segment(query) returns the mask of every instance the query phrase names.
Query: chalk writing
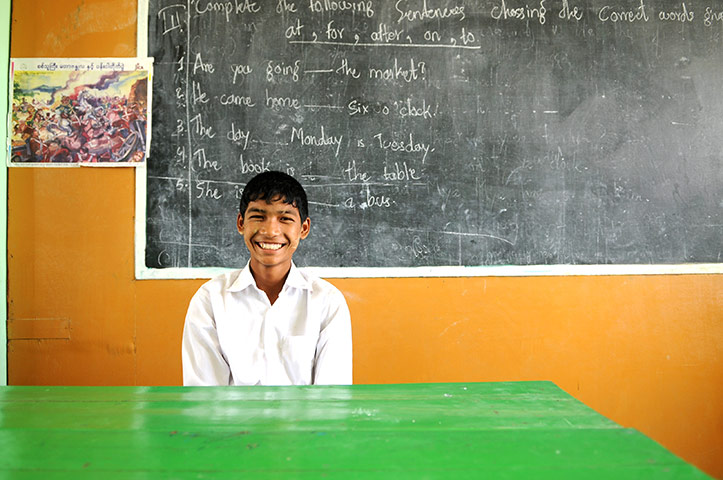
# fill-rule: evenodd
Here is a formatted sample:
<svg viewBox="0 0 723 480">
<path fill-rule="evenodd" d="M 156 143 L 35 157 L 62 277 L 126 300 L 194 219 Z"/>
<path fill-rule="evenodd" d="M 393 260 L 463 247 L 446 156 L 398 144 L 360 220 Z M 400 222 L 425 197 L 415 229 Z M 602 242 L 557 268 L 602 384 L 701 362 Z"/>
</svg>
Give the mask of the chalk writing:
<svg viewBox="0 0 723 480">
<path fill-rule="evenodd" d="M 384 150 L 388 150 L 394 152 L 419 153 L 423 151 L 422 162 L 424 162 L 429 152 L 435 150 L 429 144 L 414 139 L 414 134 L 410 132 L 408 139 L 402 140 L 391 139 L 387 137 L 382 133 L 379 133 L 373 136 L 377 141 L 378 147 Z"/>
<path fill-rule="evenodd" d="M 710 7 L 706 7 L 704 15 L 704 22 L 705 26 L 711 26 L 715 22 L 723 23 L 723 10 L 719 11 L 715 11 Z"/>
<path fill-rule="evenodd" d="M 271 170 L 270 164 L 266 160 L 262 158 L 259 162 L 245 161 L 243 154 L 240 154 L 239 161 L 241 166 L 241 170 L 242 174 L 258 174 L 267 171 Z"/>
<path fill-rule="evenodd" d="M 412 57 L 409 61 L 409 67 L 402 65 L 398 59 L 394 58 L 393 66 L 388 68 L 379 68 L 369 67 L 369 79 L 396 80 L 402 80 L 408 83 L 425 77 L 426 71 L 426 62 L 416 62 Z"/>
<path fill-rule="evenodd" d="M 568 0 L 562 0 L 562 7 L 559 12 L 558 15 L 559 18 L 567 20 L 573 20 L 581 21 L 584 15 L 584 11 L 579 9 L 578 6 L 571 6 Z"/>
<path fill-rule="evenodd" d="M 532 7 L 528 5 L 512 8 L 508 6 L 506 0 L 501 0 L 500 3 L 492 7 L 490 14 L 494 19 L 505 19 L 530 20 L 537 21 L 541 24 L 545 24 L 546 20 L 547 9 L 545 6 L 545 0 L 540 0 L 538 5 Z"/>
<path fill-rule="evenodd" d="M 407 117 L 411 117 L 427 119 L 431 119 L 433 115 L 431 111 L 431 105 L 427 105 L 426 99 L 422 99 L 421 103 L 414 102 L 410 97 L 403 102 L 397 104 L 399 115 L 404 118 Z"/>
<path fill-rule="evenodd" d="M 292 65 L 288 65 L 283 62 L 276 62 L 272 60 L 268 60 L 266 68 L 266 80 L 269 82 L 274 82 L 284 78 L 289 79 L 295 82 L 299 82 L 299 69 L 300 61 L 295 61 Z"/>
<path fill-rule="evenodd" d="M 249 0 L 238 0 L 222 2 L 223 1 L 199 0 L 195 0 L 195 12 L 200 15 L 211 13 L 220 13 L 224 15 L 227 23 L 230 22 L 232 15 L 238 15 L 246 13 L 257 13 L 262 9 L 256 2 Z"/>
<path fill-rule="evenodd" d="M 270 95 L 268 89 L 265 90 L 266 96 L 266 106 L 271 109 L 276 111 L 280 111 L 284 109 L 293 109 L 295 110 L 301 108 L 301 103 L 298 98 L 286 97 L 275 97 Z"/>
<path fill-rule="evenodd" d="M 389 115 L 391 109 L 385 104 L 366 102 L 359 99 L 353 99 L 347 104 L 347 109 L 350 116 L 359 115 L 378 114 Z"/>
<path fill-rule="evenodd" d="M 277 6 L 275 11 L 280 14 L 287 13 L 295 13 L 298 11 L 295 3 L 287 0 L 278 0 Z"/>
<path fill-rule="evenodd" d="M 695 19 L 695 15 L 693 11 L 689 11 L 687 6 L 685 2 L 682 2 L 680 9 L 672 10 L 663 10 L 659 11 L 658 18 L 662 21 L 691 22 Z"/>
<path fill-rule="evenodd" d="M 253 72 L 253 68 L 249 65 L 242 64 L 236 65 L 232 64 L 230 67 L 233 73 L 233 78 L 232 83 L 235 84 L 239 75 L 243 77 L 249 75 Z"/>
<path fill-rule="evenodd" d="M 368 184 L 366 187 L 366 201 L 359 206 L 363 209 L 374 207 L 383 208 L 387 208 L 391 207 L 392 203 L 391 198 L 385 195 L 380 195 L 375 192 L 372 192 Z"/>
<path fill-rule="evenodd" d="M 604 6 L 599 10 L 598 15 L 599 20 L 603 22 L 613 22 L 611 23 L 625 22 L 632 23 L 642 21 L 647 22 L 651 19 L 648 14 L 644 0 L 640 0 L 639 6 L 633 9 L 617 8 L 610 6 Z"/>
<path fill-rule="evenodd" d="M 185 10 L 186 6 L 181 4 L 161 8 L 156 15 L 161 21 L 163 26 L 161 34 L 165 35 L 172 31 L 182 28 L 182 22 L 181 15 L 185 15 Z"/>
<path fill-rule="evenodd" d="M 451 18 L 461 21 L 465 19 L 465 5 L 456 5 L 450 8 L 446 7 L 440 8 L 432 8 L 427 6 L 427 0 L 423 0 L 421 9 L 408 8 L 410 4 L 417 4 L 417 2 L 413 2 L 406 0 L 398 0 L 395 5 L 395 9 L 398 14 L 397 23 L 404 21 L 409 22 Z"/>
<path fill-rule="evenodd" d="M 343 138 L 343 136 L 339 136 L 327 135 L 323 126 L 321 126 L 319 134 L 305 134 L 303 128 L 292 127 L 290 143 L 298 142 L 306 146 L 332 146 L 335 150 L 335 156 L 338 156 Z"/>
<path fill-rule="evenodd" d="M 374 16 L 375 12 L 374 7 L 374 2 L 370 0 L 309 0 L 309 10 L 315 13 L 344 12 L 349 12 L 360 13 L 370 18 Z"/>
<path fill-rule="evenodd" d="M 381 22 L 377 30 L 371 33 L 371 40 L 375 42 L 397 42 L 402 41 L 405 29 L 397 29 L 389 26 Z"/>
<path fill-rule="evenodd" d="M 221 199 L 223 195 L 217 187 L 212 187 L 210 182 L 206 181 L 197 181 L 196 184 L 197 195 L 196 196 L 197 199 L 204 198 L 208 198 L 216 200 Z"/>
<path fill-rule="evenodd" d="M 723 252 L 705 243 L 721 235 L 716 211 L 705 199 L 721 189 L 715 182 L 723 139 L 719 138 L 721 102 L 718 74 L 723 46 L 723 8 L 711 0 L 597 0 L 392 0 L 149 0 L 149 55 L 155 57 L 153 141 L 148 166 L 147 264 L 154 267 L 237 266 L 246 262 L 232 221 L 220 226 L 225 212 L 235 209 L 246 182 L 261 171 L 282 170 L 296 176 L 308 191 L 314 228 L 312 247 L 299 250 L 304 266 L 397 266 L 570 263 L 685 262 L 711 252 L 723 259 Z M 63 61 L 38 60 L 46 71 L 96 68 Z M 73 120 L 57 119 L 57 131 L 67 131 Z M 131 115 L 113 120 L 118 125 L 134 121 Z M 387 247 L 380 254 L 370 247 L 377 241 Z"/>
<path fill-rule="evenodd" d="M 234 121 L 231 124 L 231 130 L 227 134 L 227 139 L 231 141 L 240 145 L 245 150 L 248 148 L 251 131 L 247 130 L 236 129 Z"/>
<path fill-rule="evenodd" d="M 399 163 L 395 162 L 392 168 L 385 165 L 383 175 L 385 180 L 399 181 L 418 180 L 422 178 L 415 168 L 409 168 L 406 162 L 402 162 L 401 167 Z"/>
<path fill-rule="evenodd" d="M 214 129 L 213 125 L 209 125 L 205 124 L 202 117 L 200 113 L 190 119 L 190 122 L 193 126 L 193 132 L 197 135 L 199 139 L 206 138 L 215 138 L 216 134 L 213 129 Z"/>
<path fill-rule="evenodd" d="M 212 73 L 215 71 L 213 63 L 208 63 L 204 62 L 200 52 L 196 54 L 193 67 L 193 74 L 196 75 L 199 71 L 203 73 Z"/>
<path fill-rule="evenodd" d="M 347 176 L 349 182 L 355 182 L 360 181 L 366 183 L 370 181 L 371 179 L 370 175 L 366 172 L 358 170 L 356 160 L 349 161 L 347 168 L 343 171 Z"/>
<path fill-rule="evenodd" d="M 350 67 L 349 63 L 347 58 L 343 58 L 339 67 L 334 70 L 335 73 L 357 79 L 361 77 L 361 72 L 354 68 Z"/>
<path fill-rule="evenodd" d="M 227 94 L 223 93 L 218 97 L 218 101 L 220 104 L 225 106 L 230 105 L 248 107 L 253 107 L 257 104 L 248 96 L 239 95 L 233 94 Z"/>
</svg>

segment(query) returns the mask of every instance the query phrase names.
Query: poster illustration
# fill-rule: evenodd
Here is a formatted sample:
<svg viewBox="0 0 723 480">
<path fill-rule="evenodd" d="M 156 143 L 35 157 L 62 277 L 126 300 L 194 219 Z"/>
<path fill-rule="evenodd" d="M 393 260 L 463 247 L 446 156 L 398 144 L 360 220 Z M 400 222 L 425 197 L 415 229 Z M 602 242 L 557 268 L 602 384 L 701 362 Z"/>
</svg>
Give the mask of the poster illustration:
<svg viewBox="0 0 723 480">
<path fill-rule="evenodd" d="M 11 59 L 11 79 L 9 133 L 10 140 L 8 162 L 9 166 L 67 166 L 71 165 L 128 166 L 144 164 L 148 150 L 150 119 L 150 90 L 153 59 L 141 58 L 51 59 L 29 58 L 25 59 Z"/>
</svg>

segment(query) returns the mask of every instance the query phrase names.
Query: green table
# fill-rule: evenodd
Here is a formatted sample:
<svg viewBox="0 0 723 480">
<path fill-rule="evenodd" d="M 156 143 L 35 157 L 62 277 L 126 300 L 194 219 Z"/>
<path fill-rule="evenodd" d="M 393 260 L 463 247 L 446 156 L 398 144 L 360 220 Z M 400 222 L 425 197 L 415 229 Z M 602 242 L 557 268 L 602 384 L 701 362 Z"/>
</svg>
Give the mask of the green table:
<svg viewBox="0 0 723 480">
<path fill-rule="evenodd" d="M 622 478 L 709 478 L 635 430 L 623 428 L 580 403 L 549 382 L 512 382 L 508 383 L 475 383 L 286 387 L 0 387 L 0 478 L 24 479 L 205 478 L 329 478 L 412 479 L 439 478 L 459 479 Z"/>
</svg>

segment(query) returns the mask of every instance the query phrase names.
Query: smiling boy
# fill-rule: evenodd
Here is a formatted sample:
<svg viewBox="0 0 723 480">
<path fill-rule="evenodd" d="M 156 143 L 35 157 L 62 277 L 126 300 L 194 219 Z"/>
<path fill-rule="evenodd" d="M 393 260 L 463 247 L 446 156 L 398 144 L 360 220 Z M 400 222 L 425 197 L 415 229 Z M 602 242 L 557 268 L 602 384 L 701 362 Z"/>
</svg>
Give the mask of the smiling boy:
<svg viewBox="0 0 723 480">
<path fill-rule="evenodd" d="M 221 275 L 204 284 L 191 300 L 186 317 L 183 335 L 182 356 L 184 385 L 275 385 L 352 384 L 352 347 L 350 314 L 342 293 L 329 283 L 297 268 L 291 259 L 300 242 L 310 234 L 310 224 L 306 194 L 302 186 L 289 175 L 273 171 L 259 174 L 248 183 L 243 192 L 236 225 L 251 255 L 245 268 Z"/>
</svg>

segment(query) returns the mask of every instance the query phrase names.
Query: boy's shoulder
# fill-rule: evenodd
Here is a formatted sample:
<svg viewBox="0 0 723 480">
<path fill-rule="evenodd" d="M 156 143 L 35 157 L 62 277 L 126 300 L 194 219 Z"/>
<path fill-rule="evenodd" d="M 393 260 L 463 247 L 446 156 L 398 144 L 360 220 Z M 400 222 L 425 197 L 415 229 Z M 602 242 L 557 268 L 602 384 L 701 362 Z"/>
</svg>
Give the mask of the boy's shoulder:
<svg viewBox="0 0 723 480">
<path fill-rule="evenodd" d="M 328 281 L 317 276 L 313 271 L 303 268 L 292 267 L 305 281 L 312 292 L 325 292 L 333 294 L 341 293 L 335 286 Z"/>
<path fill-rule="evenodd" d="M 219 293 L 228 291 L 238 287 L 242 277 L 242 274 L 245 269 L 236 269 L 224 271 L 214 276 L 201 285 L 197 292 L 214 293 Z"/>
<path fill-rule="evenodd" d="M 308 270 L 300 267 L 297 271 L 299 277 L 304 277 L 306 286 L 304 287 L 309 293 L 309 301 L 317 305 L 324 305 L 325 307 L 335 311 L 339 308 L 348 309 L 346 299 L 343 294 L 338 288 L 328 281 L 317 276 L 312 270 Z"/>
</svg>

